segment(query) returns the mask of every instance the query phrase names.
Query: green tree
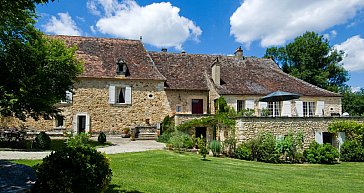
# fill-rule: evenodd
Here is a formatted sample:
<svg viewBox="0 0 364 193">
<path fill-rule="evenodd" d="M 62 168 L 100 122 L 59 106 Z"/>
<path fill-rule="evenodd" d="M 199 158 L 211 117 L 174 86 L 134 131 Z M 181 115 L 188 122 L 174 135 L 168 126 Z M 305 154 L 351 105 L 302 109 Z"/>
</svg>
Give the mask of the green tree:
<svg viewBox="0 0 364 193">
<path fill-rule="evenodd" d="M 287 73 L 312 84 L 331 91 L 338 92 L 338 89 L 343 86 L 346 81 L 348 81 L 348 72 L 343 67 L 341 63 L 344 52 L 336 50 L 334 47 L 330 46 L 329 41 L 322 36 L 314 32 L 307 32 L 298 37 L 292 42 L 283 47 L 272 47 L 267 49 L 264 57 L 273 59 L 281 66 L 283 71 Z"/>
<path fill-rule="evenodd" d="M 356 92 L 352 92 L 350 88 L 349 87 L 345 87 L 341 89 L 342 99 L 342 111 L 345 112 L 349 113 L 352 116 L 364 116 L 364 89 L 362 89 Z"/>
<path fill-rule="evenodd" d="M 48 117 L 56 114 L 60 111 L 53 105 L 66 98 L 66 91 L 72 91 L 73 84 L 76 82 L 76 78 L 82 71 L 82 65 L 75 57 L 75 52 L 76 48 L 67 48 L 64 43 L 53 38 L 49 38 L 34 27 L 36 17 L 35 10 L 35 4 L 40 3 L 47 3 L 49 0 L 19 0 L 15 1 L 9 0 L 3 0 L 0 4 L 0 69 L 0 116 L 14 116 L 25 121 L 27 115 L 36 119 L 40 116 Z"/>
</svg>

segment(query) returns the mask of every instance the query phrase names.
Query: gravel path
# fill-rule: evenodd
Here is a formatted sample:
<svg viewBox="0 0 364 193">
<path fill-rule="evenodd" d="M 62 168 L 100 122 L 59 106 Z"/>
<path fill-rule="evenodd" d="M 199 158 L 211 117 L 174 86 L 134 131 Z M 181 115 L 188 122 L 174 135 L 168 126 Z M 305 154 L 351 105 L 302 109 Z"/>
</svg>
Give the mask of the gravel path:
<svg viewBox="0 0 364 193">
<path fill-rule="evenodd" d="M 130 141 L 130 139 L 128 139 L 117 137 L 108 137 L 108 141 L 112 143 L 113 145 L 101 148 L 98 148 L 99 151 L 108 154 L 115 154 L 129 152 L 138 152 L 150 150 L 155 150 L 162 149 L 166 146 L 162 143 L 160 143 L 153 140 L 144 140 Z M 38 152 L 11 151 L 0 151 L 0 160 L 4 160 L 27 159 L 42 159 L 51 153 L 50 151 Z"/>
</svg>

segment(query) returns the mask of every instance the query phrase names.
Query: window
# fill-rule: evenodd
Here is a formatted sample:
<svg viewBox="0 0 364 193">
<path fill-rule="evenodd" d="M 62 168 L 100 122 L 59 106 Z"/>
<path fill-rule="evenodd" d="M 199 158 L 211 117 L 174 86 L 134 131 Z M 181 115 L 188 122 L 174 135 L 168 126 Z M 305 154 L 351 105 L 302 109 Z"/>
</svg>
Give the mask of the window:
<svg viewBox="0 0 364 193">
<path fill-rule="evenodd" d="M 127 65 L 124 61 L 120 59 L 117 63 L 116 66 L 116 71 L 117 75 L 123 75 L 127 76 L 128 74 L 128 70 Z"/>
<path fill-rule="evenodd" d="M 279 116 L 281 116 L 281 110 L 282 106 L 280 101 L 276 101 L 278 102 L 268 102 L 268 107 L 269 115 L 274 117 Z"/>
<path fill-rule="evenodd" d="M 65 96 L 66 94 L 65 100 L 61 100 L 61 103 L 72 103 L 73 99 L 73 93 L 69 91 L 66 91 L 66 92 Z"/>
<path fill-rule="evenodd" d="M 315 111 L 315 102 L 303 102 L 303 116 L 306 117 L 312 117 L 314 115 Z"/>
<path fill-rule="evenodd" d="M 244 110 L 245 106 L 244 108 L 244 101 L 242 100 L 237 100 L 237 112 L 239 112 L 243 110 Z"/>
<path fill-rule="evenodd" d="M 176 105 L 176 112 L 181 112 L 182 111 L 182 107 L 180 105 Z"/>
<path fill-rule="evenodd" d="M 59 115 L 55 117 L 57 118 L 55 119 L 56 123 L 55 126 L 58 127 L 64 127 L 64 116 Z"/>
<path fill-rule="evenodd" d="M 118 86 L 112 85 L 110 86 L 109 87 L 109 104 L 131 104 L 131 87 L 129 86 Z"/>
</svg>

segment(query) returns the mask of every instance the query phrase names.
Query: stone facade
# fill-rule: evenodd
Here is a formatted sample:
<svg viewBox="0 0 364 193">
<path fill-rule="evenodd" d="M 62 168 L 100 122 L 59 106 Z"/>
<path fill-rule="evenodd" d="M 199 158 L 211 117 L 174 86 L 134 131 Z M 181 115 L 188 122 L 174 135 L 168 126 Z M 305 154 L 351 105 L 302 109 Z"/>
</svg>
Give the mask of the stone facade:
<svg viewBox="0 0 364 193">
<path fill-rule="evenodd" d="M 69 104 L 58 104 L 64 117 L 64 122 L 63 127 L 57 129 L 71 129 L 77 132 L 77 115 L 85 115 L 89 122 L 89 128 L 85 131 L 92 132 L 121 133 L 122 128 L 133 128 L 137 126 L 147 126 L 151 125 L 156 126 L 166 116 L 171 113 L 166 93 L 163 86 L 163 82 L 150 80 L 96 79 L 89 79 L 83 78 L 75 87 L 73 98 L 73 102 Z M 132 100 L 131 104 L 109 104 L 108 100 L 109 96 L 109 85 L 129 85 L 132 90 Z M 30 119 L 25 122 L 8 122 L 8 125 L 17 124 L 23 124 L 31 128 L 29 129 L 50 131 L 55 129 L 55 120 L 42 120 L 36 121 Z"/>
<path fill-rule="evenodd" d="M 171 109 L 170 110 L 170 115 L 179 114 L 192 114 L 192 99 L 202 99 L 203 101 L 203 110 L 204 114 L 208 113 L 209 109 L 208 108 L 208 104 L 209 92 L 207 91 L 196 91 L 192 90 L 188 91 L 182 90 L 166 90 L 167 99 L 168 101 L 168 105 Z M 180 112 L 177 112 L 177 106 L 180 106 Z"/>
</svg>

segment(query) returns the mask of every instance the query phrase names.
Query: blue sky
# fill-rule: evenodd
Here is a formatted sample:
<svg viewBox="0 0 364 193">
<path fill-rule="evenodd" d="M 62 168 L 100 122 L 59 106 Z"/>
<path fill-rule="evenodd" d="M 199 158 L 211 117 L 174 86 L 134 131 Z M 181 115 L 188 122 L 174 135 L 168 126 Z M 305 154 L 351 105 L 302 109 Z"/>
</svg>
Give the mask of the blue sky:
<svg viewBox="0 0 364 193">
<path fill-rule="evenodd" d="M 341 50 L 345 51 L 344 66 L 349 72 L 351 80 L 346 83 L 355 89 L 364 88 L 364 0 L 247 0 L 243 1 L 233 0 L 175 0 L 167 1 L 145 0 L 61 0 L 39 6 L 37 8 L 39 16 L 37 26 L 40 30 L 48 34 L 55 34 L 138 39 L 142 35 L 146 50 L 158 51 L 162 48 L 167 48 L 171 52 L 179 52 L 183 50 L 189 53 L 218 54 L 231 55 L 239 45 L 243 47 L 244 55 L 262 57 L 267 47 L 285 45 L 306 31 L 314 31 L 324 36 L 330 40 L 330 44 Z"/>
</svg>

